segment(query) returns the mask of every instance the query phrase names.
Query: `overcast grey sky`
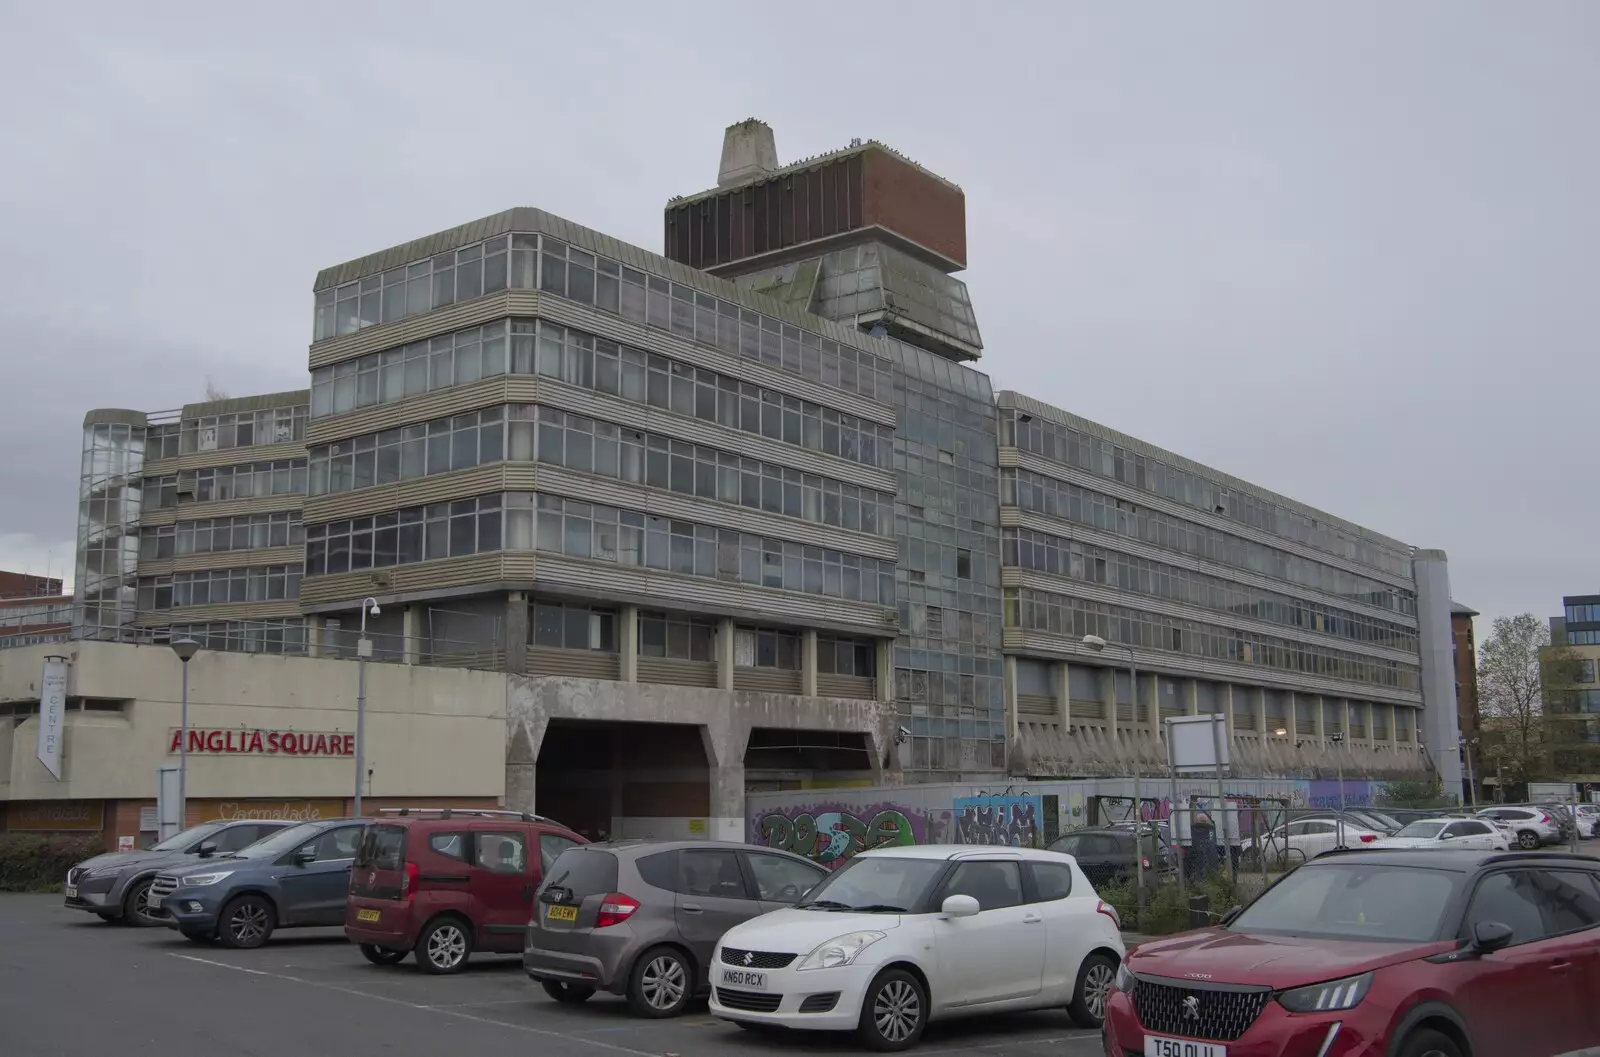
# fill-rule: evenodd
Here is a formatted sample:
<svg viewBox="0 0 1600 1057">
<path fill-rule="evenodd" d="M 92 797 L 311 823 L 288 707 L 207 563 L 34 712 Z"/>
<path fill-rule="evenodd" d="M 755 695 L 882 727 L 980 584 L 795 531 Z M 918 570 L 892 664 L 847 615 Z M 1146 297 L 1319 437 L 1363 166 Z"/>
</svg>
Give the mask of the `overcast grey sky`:
<svg viewBox="0 0 1600 1057">
<path fill-rule="evenodd" d="M 971 286 L 992 379 L 1416 545 L 1448 550 L 1455 596 L 1486 614 L 1556 613 L 1562 592 L 1596 591 L 1587 526 L 1599 520 L 1581 431 L 1596 387 L 1600 5 L 1483 3 L 1142 5 L 913 3 L 775 10 L 751 4 L 420 4 L 30 4 L 0 0 L 0 250 L 1 389 L 0 568 L 61 569 L 71 561 L 80 417 L 90 407 L 170 408 L 201 397 L 208 377 L 233 394 L 304 387 L 316 269 L 515 205 L 535 205 L 656 251 L 665 199 L 713 184 L 723 126 L 752 115 L 772 123 L 784 162 L 875 137 L 962 185 L 967 195 Z"/>
</svg>

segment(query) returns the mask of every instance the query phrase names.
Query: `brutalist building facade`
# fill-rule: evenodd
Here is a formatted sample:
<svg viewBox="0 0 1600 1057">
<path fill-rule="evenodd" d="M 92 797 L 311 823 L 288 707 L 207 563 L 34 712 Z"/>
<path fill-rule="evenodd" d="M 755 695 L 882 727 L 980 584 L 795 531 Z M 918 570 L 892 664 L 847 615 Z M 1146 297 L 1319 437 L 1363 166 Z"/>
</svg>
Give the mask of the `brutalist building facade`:
<svg viewBox="0 0 1600 1057">
<path fill-rule="evenodd" d="M 1228 716 L 1243 762 L 1258 773 L 1416 771 L 1430 748 L 1442 771 L 1455 759 L 1445 561 L 1014 393 L 992 393 L 967 288 L 964 198 L 958 187 L 875 141 L 781 167 L 767 126 L 748 121 L 729 128 L 717 187 L 667 203 L 662 257 L 534 209 L 515 209 L 327 269 L 316 279 L 309 410 L 296 451 L 306 467 L 295 637 L 277 636 L 281 649 L 335 650 L 368 596 L 384 606 L 370 625 L 380 658 L 505 668 L 547 688 L 511 755 L 536 771 L 541 807 L 560 790 L 546 776 L 589 756 L 619 758 L 630 722 L 688 723 L 699 699 L 746 718 L 677 745 L 652 727 L 661 757 L 710 770 L 711 816 L 740 814 L 722 800 L 832 772 L 883 780 L 1123 772 L 1139 752 L 1155 758 L 1163 716 L 1217 710 Z M 130 636 L 249 618 L 146 591 L 136 546 L 115 550 L 112 610 L 103 592 L 84 609 Z M 86 437 L 100 425 L 138 430 L 133 413 L 92 412 Z M 143 538 L 138 508 L 117 511 L 119 535 Z M 595 750 L 583 721 L 610 723 L 610 750 Z M 178 519 L 215 501 L 177 494 Z M 1140 686 L 1126 680 L 1127 647 L 1140 665 Z M 1087 634 L 1112 643 L 1099 654 L 1082 644 Z"/>
</svg>

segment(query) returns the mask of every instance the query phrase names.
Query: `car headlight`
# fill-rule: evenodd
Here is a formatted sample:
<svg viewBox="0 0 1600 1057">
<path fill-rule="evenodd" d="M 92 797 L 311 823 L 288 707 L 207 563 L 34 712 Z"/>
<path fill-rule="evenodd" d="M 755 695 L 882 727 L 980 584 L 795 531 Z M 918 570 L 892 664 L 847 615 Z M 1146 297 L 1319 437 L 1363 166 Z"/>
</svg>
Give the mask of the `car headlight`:
<svg viewBox="0 0 1600 1057">
<path fill-rule="evenodd" d="M 1134 990 L 1136 982 L 1135 976 L 1128 968 L 1125 962 L 1119 965 L 1117 973 L 1114 979 L 1114 987 L 1118 990 L 1131 995 Z"/>
<path fill-rule="evenodd" d="M 233 871 L 221 871 L 208 873 L 184 876 L 181 883 L 187 887 L 196 887 L 212 885 L 217 883 L 230 876 Z"/>
<path fill-rule="evenodd" d="M 1346 1010 L 1352 1008 L 1361 1002 L 1370 988 L 1374 974 L 1370 972 L 1358 976 L 1345 978 L 1286 991 L 1278 996 L 1279 1003 L 1288 1010 L 1302 1013 Z"/>
<path fill-rule="evenodd" d="M 842 935 L 829 940 L 815 948 L 798 966 L 799 970 L 830 968 L 851 965 L 866 947 L 884 938 L 886 934 L 880 931 L 866 930 Z"/>
</svg>

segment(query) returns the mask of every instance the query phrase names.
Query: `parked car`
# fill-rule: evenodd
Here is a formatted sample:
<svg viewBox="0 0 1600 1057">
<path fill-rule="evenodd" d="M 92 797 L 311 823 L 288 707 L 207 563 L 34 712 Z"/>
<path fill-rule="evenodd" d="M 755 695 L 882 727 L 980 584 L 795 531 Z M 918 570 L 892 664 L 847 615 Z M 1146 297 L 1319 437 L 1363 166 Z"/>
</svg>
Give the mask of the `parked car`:
<svg viewBox="0 0 1600 1057">
<path fill-rule="evenodd" d="M 1119 920 L 1070 856 L 1043 850 L 927 845 L 877 849 L 858 854 L 790 909 L 777 910 L 731 928 L 717 945 L 710 1012 L 742 1026 L 855 1031 L 865 1044 L 877 1050 L 901 1050 L 916 1044 L 929 1020 L 968 1014 L 1067 1007 L 1077 1024 L 1088 1029 L 1100 1026 L 1111 981 L 1124 956 Z"/>
<path fill-rule="evenodd" d="M 414 951 L 418 969 L 429 974 L 454 973 L 466 965 L 473 952 L 522 952 L 535 892 L 549 868 L 565 850 L 588 841 L 559 823 L 544 817 L 515 811 L 409 808 L 385 812 L 381 820 L 369 823 L 362 834 L 351 872 L 343 931 L 373 964 L 395 964 Z"/>
<path fill-rule="evenodd" d="M 1575 806 L 1580 837 L 1590 839 L 1600 837 L 1600 804 L 1588 803 L 1581 803 Z"/>
<path fill-rule="evenodd" d="M 1357 847 L 1374 842 L 1383 836 L 1381 832 L 1358 825 L 1354 821 L 1315 817 L 1293 820 L 1247 843 L 1247 857 L 1253 862 L 1259 862 L 1262 856 L 1270 864 L 1281 864 L 1292 867 L 1338 847 Z"/>
<path fill-rule="evenodd" d="M 656 1018 L 681 1014 L 695 995 L 708 992 L 715 945 L 729 928 L 769 911 L 791 906 L 828 875 L 823 868 L 795 854 L 739 844 L 701 841 L 665 842 L 623 841 L 569 848 L 547 872 L 527 934 L 524 969 L 556 1001 L 580 1004 L 598 989 L 624 995 L 637 1015 Z"/>
<path fill-rule="evenodd" d="M 1575 823 L 1571 804 L 1559 802 L 1541 802 L 1531 805 L 1532 808 L 1544 811 L 1554 821 L 1558 828 L 1560 842 L 1569 842 L 1574 835 Z"/>
<path fill-rule="evenodd" d="M 1545 810 L 1537 807 L 1501 806 L 1478 811 L 1477 817 L 1503 820 L 1515 832 L 1518 846 L 1524 850 L 1534 850 L 1546 844 L 1560 843 L 1562 839 L 1559 823 Z"/>
<path fill-rule="evenodd" d="M 149 887 L 158 871 L 192 863 L 208 856 L 233 853 L 293 823 L 285 821 L 254 820 L 246 821 L 213 821 L 191 827 L 147 849 L 103 854 L 81 862 L 68 871 L 64 889 L 64 906 L 93 913 L 107 921 L 119 920 L 138 926 L 156 926 L 166 924 L 159 907 L 153 907 L 148 900 Z"/>
<path fill-rule="evenodd" d="M 1048 846 L 1048 850 L 1072 856 L 1081 870 L 1097 886 L 1129 881 L 1135 877 L 1139 868 L 1135 863 L 1135 840 L 1132 828 L 1077 829 L 1058 838 Z M 1142 868 L 1154 877 L 1165 877 L 1176 873 L 1177 858 L 1170 844 L 1163 839 L 1158 842 L 1148 830 L 1143 840 Z"/>
<path fill-rule="evenodd" d="M 216 939 L 233 948 L 255 948 L 266 943 L 277 928 L 339 926 L 344 920 L 351 864 L 365 822 L 358 819 L 334 819 L 301 824 L 281 830 L 231 855 L 211 857 L 204 862 L 157 874 L 149 891 L 150 904 L 159 906 L 171 926 L 193 941 L 206 942 Z"/>
<path fill-rule="evenodd" d="M 1557 853 L 1361 851 L 1325 855 L 1284 876 L 1245 909 L 1231 911 L 1221 926 L 1143 943 L 1129 954 L 1110 997 L 1103 1033 L 1104 1052 L 1120 1054 L 1382 1054 L 1391 1057 L 1461 1057 L 1491 1055 L 1549 1057 L 1589 1047 L 1600 1034 L 1596 1005 L 1577 996 L 1600 994 L 1600 860 Z"/>
<path fill-rule="evenodd" d="M 1488 851 L 1509 851 L 1515 843 L 1506 833 L 1495 826 L 1491 820 L 1442 818 L 1413 822 L 1401 829 L 1397 834 L 1370 842 L 1367 846 L 1375 849 L 1394 848 L 1421 850 L 1466 849 Z"/>
</svg>

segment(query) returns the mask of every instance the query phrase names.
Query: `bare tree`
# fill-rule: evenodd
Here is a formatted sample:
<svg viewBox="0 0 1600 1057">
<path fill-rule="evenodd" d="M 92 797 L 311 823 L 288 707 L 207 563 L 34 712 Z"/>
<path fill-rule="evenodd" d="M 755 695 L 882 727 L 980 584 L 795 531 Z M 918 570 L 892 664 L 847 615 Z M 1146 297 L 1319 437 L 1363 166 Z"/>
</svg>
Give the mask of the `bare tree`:
<svg viewBox="0 0 1600 1057">
<path fill-rule="evenodd" d="M 229 394 L 224 390 L 215 385 L 212 377 L 208 375 L 206 378 L 205 391 L 205 398 L 207 402 L 219 401 L 229 399 Z"/>
<path fill-rule="evenodd" d="M 1530 612 L 1516 616 L 1495 618 L 1492 631 L 1479 650 L 1479 701 L 1485 720 L 1485 753 L 1502 767 L 1508 780 L 1522 782 L 1540 776 L 1546 754 L 1544 714 L 1547 706 L 1574 684 L 1580 659 L 1575 652 L 1563 646 L 1552 647 L 1547 623 Z"/>
</svg>

